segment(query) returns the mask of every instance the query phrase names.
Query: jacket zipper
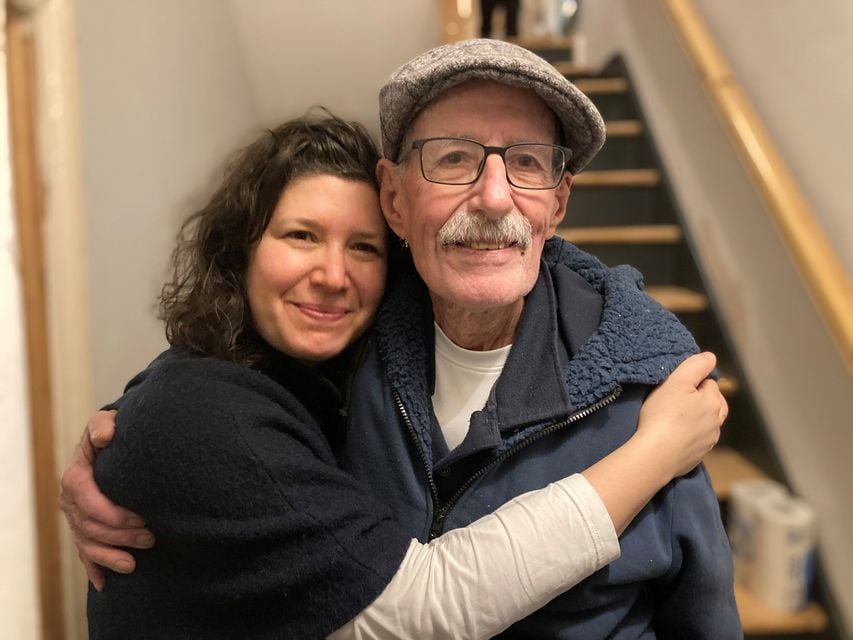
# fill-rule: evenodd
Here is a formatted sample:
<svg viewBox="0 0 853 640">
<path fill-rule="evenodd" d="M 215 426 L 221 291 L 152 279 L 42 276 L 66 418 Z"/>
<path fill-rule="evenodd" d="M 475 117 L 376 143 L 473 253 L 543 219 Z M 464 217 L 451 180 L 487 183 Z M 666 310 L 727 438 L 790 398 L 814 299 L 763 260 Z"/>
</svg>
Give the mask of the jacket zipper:
<svg viewBox="0 0 853 640">
<path fill-rule="evenodd" d="M 438 490 L 434 480 L 434 476 L 430 464 L 428 463 L 426 455 L 420 440 L 417 436 L 412 422 L 398 392 L 394 390 L 394 397 L 399 411 L 407 427 L 411 437 L 415 444 L 425 470 L 432 499 L 432 504 L 436 506 L 439 502 Z"/>
<path fill-rule="evenodd" d="M 427 462 L 425 454 L 409 417 L 399 397 L 395 391 L 395 397 L 400 411 L 419 452 L 426 471 L 434 506 L 429 536 L 430 540 L 442 535 L 445 519 L 458 501 L 471 485 L 491 469 L 515 454 L 534 443 L 562 429 L 571 424 L 589 416 L 612 403 L 621 395 L 622 389 L 619 385 L 608 395 L 589 406 L 574 413 L 563 420 L 542 429 L 523 441 L 517 443 L 471 475 L 457 490 L 451 498 L 443 504 L 439 502 L 437 489 L 432 471 Z"/>
</svg>

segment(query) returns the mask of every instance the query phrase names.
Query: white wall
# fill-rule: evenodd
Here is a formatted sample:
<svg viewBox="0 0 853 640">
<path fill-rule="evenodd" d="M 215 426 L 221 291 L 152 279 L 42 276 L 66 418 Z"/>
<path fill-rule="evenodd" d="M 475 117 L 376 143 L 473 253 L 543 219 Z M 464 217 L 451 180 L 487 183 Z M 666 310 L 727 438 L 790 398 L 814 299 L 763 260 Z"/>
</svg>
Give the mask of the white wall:
<svg viewBox="0 0 853 640">
<path fill-rule="evenodd" d="M 4 38 L 0 58 L 0 334 L 3 338 L 0 342 L 0 568 L 0 637 L 28 639 L 40 637 L 41 632 L 38 602 L 33 478 L 31 459 L 28 402 L 25 370 L 22 295 L 19 266 L 19 254 L 12 205 L 6 84 L 6 47 Z M 5 24 L 4 6 L 0 6 L 0 26 Z"/>
<path fill-rule="evenodd" d="M 204 0 L 78 0 L 77 15 L 85 203 L 87 213 L 93 348 L 93 380 L 95 400 L 99 405 L 117 396 L 126 380 L 166 346 L 154 305 L 165 275 L 169 256 L 180 218 L 199 200 L 196 196 L 230 151 L 258 126 L 258 118 L 227 3 Z"/>
<path fill-rule="evenodd" d="M 242 0 L 228 0 L 243 52 L 254 101 L 265 125 L 275 124 L 286 118 L 300 115 L 311 104 L 322 104 L 340 116 L 360 120 L 375 134 L 378 130 L 378 90 L 393 70 L 417 54 L 439 44 L 438 0 L 375 0 L 343 3 L 339 0 L 253 0 L 250 6 Z"/>
<path fill-rule="evenodd" d="M 599 0 L 584 5 L 580 22 L 591 66 L 603 65 L 615 52 L 623 52 L 635 83 L 644 112 L 707 276 L 774 444 L 795 491 L 815 506 L 819 521 L 819 551 L 831 589 L 846 618 L 848 632 L 853 632 L 853 559 L 848 546 L 853 537 L 853 474 L 849 474 L 849 455 L 853 448 L 851 377 L 798 276 L 763 205 L 738 158 L 696 72 L 676 38 L 661 3 L 637 3 L 626 0 Z M 838 99 L 828 83 L 822 92 L 809 96 L 814 111 L 825 114 Z M 767 64 L 763 74 L 788 76 L 787 63 Z M 815 153 L 834 157 L 836 141 L 828 140 Z M 824 198 L 842 197 L 849 184 L 840 184 L 837 192 L 820 194 Z M 797 51 L 797 35 L 789 35 L 792 55 Z M 729 6 L 736 22 L 738 8 L 748 3 Z M 803 145 L 816 139 L 803 132 Z M 759 37 L 757 26 L 751 35 Z"/>
<path fill-rule="evenodd" d="M 252 139 L 260 130 L 302 113 L 312 104 L 321 103 L 342 116 L 362 120 L 376 133 L 378 88 L 393 70 L 416 53 L 438 44 L 438 3 L 419 0 L 374 0 L 366 2 L 279 0 L 77 0 L 85 198 L 88 219 L 94 394 L 99 405 L 117 396 L 126 380 L 165 346 L 161 323 L 156 318 L 154 302 L 162 284 L 178 223 L 208 193 L 227 154 Z"/>
<path fill-rule="evenodd" d="M 776 0 L 697 0 L 697 6 L 720 48 L 730 62 L 733 74 L 745 91 L 796 179 L 806 199 L 814 210 L 849 274 L 853 277 L 853 162 L 850 154 L 853 147 L 853 83 L 850 79 L 853 56 L 853 3 L 848 0 L 787 0 L 783 3 Z"/>
</svg>

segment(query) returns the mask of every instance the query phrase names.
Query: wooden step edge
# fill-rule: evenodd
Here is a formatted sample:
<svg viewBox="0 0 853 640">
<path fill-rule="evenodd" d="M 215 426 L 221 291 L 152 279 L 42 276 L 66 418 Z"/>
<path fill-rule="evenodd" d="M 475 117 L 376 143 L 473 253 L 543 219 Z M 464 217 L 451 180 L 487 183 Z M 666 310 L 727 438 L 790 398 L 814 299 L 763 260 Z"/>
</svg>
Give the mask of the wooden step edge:
<svg viewBox="0 0 853 640">
<path fill-rule="evenodd" d="M 627 93 L 629 85 L 626 79 L 622 78 L 578 78 L 572 82 L 580 91 L 589 96 L 602 95 L 617 95 Z"/>
<path fill-rule="evenodd" d="M 643 131 L 643 124 L 638 120 L 611 120 L 605 122 L 606 134 L 609 137 L 635 137 L 641 135 Z"/>
<path fill-rule="evenodd" d="M 674 313 L 680 313 L 684 314 L 697 313 L 707 310 L 709 305 L 708 299 L 705 294 L 683 287 L 671 285 L 652 285 L 646 287 L 646 292 L 663 306 Z"/>
<path fill-rule="evenodd" d="M 725 501 L 729 498 L 732 485 L 737 482 L 747 480 L 766 480 L 770 477 L 747 458 L 732 448 L 724 446 L 717 446 L 708 453 L 703 460 L 710 477 L 712 486 L 719 501 Z"/>
<path fill-rule="evenodd" d="M 576 187 L 657 187 L 661 181 L 661 173 L 655 169 L 626 169 L 624 170 L 589 170 L 574 176 L 572 185 Z"/>
<path fill-rule="evenodd" d="M 572 38 L 567 36 L 560 36 L 549 34 L 534 36 L 521 36 L 507 39 L 511 42 L 519 46 L 532 50 L 571 50 L 573 46 Z"/>
<path fill-rule="evenodd" d="M 766 605 L 744 585 L 735 582 L 735 596 L 742 625 L 746 634 L 766 635 L 775 634 L 779 635 L 822 632 L 827 627 L 828 619 L 824 610 L 815 602 L 808 603 L 801 611 L 791 612 L 775 610 Z M 725 501 L 729 498 L 732 485 L 737 482 L 748 480 L 765 480 L 769 478 L 763 471 L 741 454 L 730 447 L 719 446 L 707 453 L 703 461 L 707 469 L 717 498 L 721 501 Z"/>
<path fill-rule="evenodd" d="M 553 65 L 559 73 L 565 76 L 572 76 L 576 77 L 581 76 L 590 76 L 595 74 L 587 67 L 574 61 L 557 61 L 553 63 Z"/>
<path fill-rule="evenodd" d="M 720 391 L 724 397 L 729 398 L 738 393 L 739 385 L 737 379 L 731 376 L 721 373 L 718 380 L 718 384 Z"/>
<path fill-rule="evenodd" d="M 745 634 L 767 635 L 772 634 L 778 635 L 818 633 L 827 629 L 828 619 L 826 612 L 816 603 L 812 602 L 807 604 L 802 610 L 795 612 L 780 611 L 769 608 L 754 594 L 747 587 L 735 582 L 735 596 L 738 610 Z"/>
<path fill-rule="evenodd" d="M 641 244 L 676 244 L 682 240 L 682 230 L 677 224 L 663 224 L 659 225 L 598 226 L 582 227 L 561 227 L 556 231 L 561 237 L 575 244 L 581 245 L 596 244 L 628 244 L 632 245 Z"/>
</svg>

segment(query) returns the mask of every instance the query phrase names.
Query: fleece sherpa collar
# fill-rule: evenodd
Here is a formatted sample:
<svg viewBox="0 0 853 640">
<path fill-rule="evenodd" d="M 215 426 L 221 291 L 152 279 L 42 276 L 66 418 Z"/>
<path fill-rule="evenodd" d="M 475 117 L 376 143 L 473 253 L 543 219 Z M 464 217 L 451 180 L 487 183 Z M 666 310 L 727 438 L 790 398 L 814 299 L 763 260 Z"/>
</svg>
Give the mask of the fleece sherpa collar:
<svg viewBox="0 0 853 640">
<path fill-rule="evenodd" d="M 564 381 L 569 402 L 576 409 L 583 408 L 608 395 L 619 385 L 629 383 L 658 384 L 685 358 L 698 350 L 692 337 L 674 316 L 642 291 L 642 278 L 636 270 L 627 266 L 608 268 L 595 257 L 560 239 L 552 239 L 546 243 L 542 259 L 546 269 L 567 268 L 582 278 L 603 298 L 600 323 L 597 330 L 577 347 L 564 369 Z M 428 442 L 432 414 L 431 399 L 434 374 L 433 317 L 426 286 L 415 271 L 411 259 L 403 260 L 389 287 L 388 294 L 377 318 L 376 337 L 390 383 L 408 412 L 422 440 Z M 572 301 L 563 299 L 558 306 L 567 308 Z"/>
<path fill-rule="evenodd" d="M 580 275 L 604 296 L 604 304 L 600 327 L 578 351 L 567 366 L 566 381 L 572 403 L 576 406 L 585 406 L 605 397 L 616 384 L 636 383 L 654 385 L 665 379 L 681 360 L 699 350 L 692 336 L 676 317 L 644 292 L 642 276 L 637 270 L 625 265 L 609 269 L 595 258 L 566 241 L 552 240 L 546 243 L 543 260 L 547 263 L 564 265 Z"/>
</svg>

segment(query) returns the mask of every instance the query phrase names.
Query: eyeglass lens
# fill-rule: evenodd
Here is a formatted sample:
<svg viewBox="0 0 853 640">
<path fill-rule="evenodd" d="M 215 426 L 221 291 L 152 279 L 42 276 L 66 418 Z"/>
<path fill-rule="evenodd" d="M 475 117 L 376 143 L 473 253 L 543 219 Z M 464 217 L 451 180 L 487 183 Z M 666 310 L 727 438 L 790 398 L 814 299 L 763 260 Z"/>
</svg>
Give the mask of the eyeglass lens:
<svg viewBox="0 0 853 640">
<path fill-rule="evenodd" d="M 421 164 L 424 178 L 430 181 L 446 184 L 457 185 L 469 184 L 477 180 L 484 164 L 486 152 L 485 147 L 477 142 L 462 139 L 441 138 L 424 141 L 421 146 Z M 530 143 L 513 145 L 506 148 L 503 154 L 508 180 L 514 186 L 524 188 L 552 188 L 558 184 L 563 172 L 566 160 L 564 151 L 559 147 L 547 144 Z"/>
</svg>

